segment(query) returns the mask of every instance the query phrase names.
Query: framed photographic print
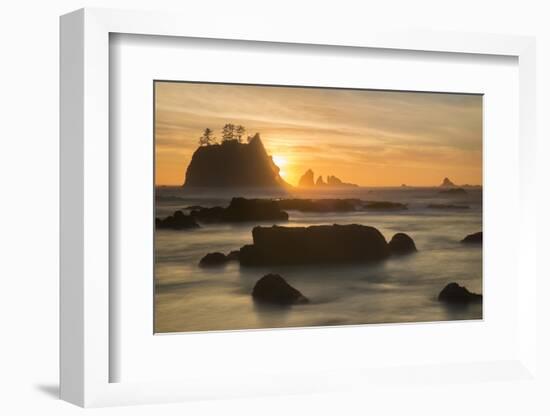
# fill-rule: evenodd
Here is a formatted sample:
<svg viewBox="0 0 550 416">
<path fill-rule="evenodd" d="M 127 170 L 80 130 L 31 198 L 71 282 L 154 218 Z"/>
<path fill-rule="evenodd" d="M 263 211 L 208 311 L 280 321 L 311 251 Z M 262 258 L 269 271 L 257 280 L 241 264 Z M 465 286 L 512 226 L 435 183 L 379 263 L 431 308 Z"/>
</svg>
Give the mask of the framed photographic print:
<svg viewBox="0 0 550 416">
<path fill-rule="evenodd" d="M 534 193 L 534 40 L 525 37 L 472 34 L 392 32 L 351 28 L 330 34 L 313 22 L 311 30 L 290 26 L 283 31 L 267 21 L 236 34 L 231 22 L 221 20 L 208 28 L 188 15 L 84 9 L 61 18 L 61 397 L 82 407 L 339 391 L 372 391 L 375 409 L 394 394 L 405 394 L 413 384 L 428 390 L 437 382 L 441 400 L 455 396 L 458 382 L 462 393 L 474 388 L 496 398 L 498 382 L 522 389 L 537 385 L 536 291 Z"/>
<path fill-rule="evenodd" d="M 482 95 L 327 88 L 154 81 L 155 110 L 155 333 L 173 332 L 482 319 Z"/>
</svg>

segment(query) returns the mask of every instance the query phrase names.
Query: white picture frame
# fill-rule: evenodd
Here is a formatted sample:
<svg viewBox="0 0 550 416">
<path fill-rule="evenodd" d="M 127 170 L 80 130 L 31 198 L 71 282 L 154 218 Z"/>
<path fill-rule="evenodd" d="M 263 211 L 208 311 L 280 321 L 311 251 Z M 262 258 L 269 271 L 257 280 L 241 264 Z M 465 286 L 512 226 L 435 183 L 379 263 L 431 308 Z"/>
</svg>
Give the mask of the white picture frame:
<svg viewBox="0 0 550 416">
<path fill-rule="evenodd" d="M 342 389 L 341 379 L 347 379 L 359 389 L 379 383 L 408 382 L 415 378 L 428 383 L 451 379 L 480 384 L 479 374 L 501 374 L 504 380 L 520 383 L 526 380 L 537 383 L 536 339 L 536 228 L 534 184 L 535 166 L 535 42 L 533 38 L 503 35 L 383 31 L 355 28 L 329 33 L 322 27 L 313 26 L 306 31 L 299 27 L 287 27 L 283 30 L 275 23 L 263 22 L 239 30 L 230 22 L 218 21 L 205 27 L 199 19 L 175 14 L 97 9 L 82 9 L 61 17 L 61 340 L 61 398 L 82 407 L 182 401 L 200 398 L 239 397 L 268 394 L 321 392 Z M 517 295 L 519 328 L 517 356 L 504 361 L 461 364 L 449 363 L 425 366 L 420 363 L 414 370 L 385 368 L 367 371 L 335 370 L 323 378 L 313 374 L 296 374 L 285 369 L 265 380 L 239 380 L 235 374 L 221 374 L 216 383 L 205 377 L 185 380 L 140 383 L 110 382 L 110 363 L 116 359 L 109 347 L 111 303 L 109 277 L 112 264 L 109 257 L 110 219 L 109 193 L 111 161 L 109 153 L 109 35 L 115 33 L 314 45 L 330 45 L 336 47 L 376 48 L 447 53 L 501 55 L 517 57 L 519 69 L 520 200 L 518 266 L 524 274 Z"/>
</svg>

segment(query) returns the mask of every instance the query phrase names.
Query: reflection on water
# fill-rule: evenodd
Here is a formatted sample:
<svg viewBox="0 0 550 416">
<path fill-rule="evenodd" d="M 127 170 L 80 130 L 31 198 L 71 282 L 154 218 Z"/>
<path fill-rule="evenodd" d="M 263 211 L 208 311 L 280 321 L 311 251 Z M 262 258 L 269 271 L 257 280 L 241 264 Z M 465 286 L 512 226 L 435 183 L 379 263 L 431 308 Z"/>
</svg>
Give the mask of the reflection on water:
<svg viewBox="0 0 550 416">
<path fill-rule="evenodd" d="M 328 266 L 241 267 L 234 261 L 224 267 L 204 269 L 198 267 L 199 259 L 208 252 L 219 251 L 227 253 L 251 242 L 251 228 L 256 224 L 210 224 L 191 231 L 156 230 L 156 263 L 155 326 L 157 332 L 171 332 L 307 326 L 479 319 L 483 316 L 480 303 L 460 308 L 449 308 L 437 302 L 437 294 L 447 283 L 454 281 L 477 293 L 482 293 L 482 255 L 480 246 L 467 246 L 457 243 L 466 235 L 481 230 L 481 190 L 468 189 L 468 194 L 452 198 L 443 196 L 434 189 L 370 189 L 359 188 L 322 197 L 345 197 L 409 203 L 409 210 L 394 212 L 361 212 L 324 214 L 289 211 L 290 219 L 286 226 L 304 226 L 316 224 L 362 224 L 377 227 L 388 241 L 395 232 L 405 232 L 413 238 L 419 251 L 415 254 L 368 265 Z M 309 304 L 280 308 L 255 304 L 250 295 L 254 283 L 266 273 L 278 273 L 311 300 Z M 227 205 L 229 198 L 210 199 L 184 196 L 175 188 L 158 188 L 158 194 L 170 196 L 157 201 L 157 216 L 161 217 L 190 205 Z M 469 210 L 434 210 L 425 208 L 429 203 L 458 203 L 470 205 Z"/>
</svg>

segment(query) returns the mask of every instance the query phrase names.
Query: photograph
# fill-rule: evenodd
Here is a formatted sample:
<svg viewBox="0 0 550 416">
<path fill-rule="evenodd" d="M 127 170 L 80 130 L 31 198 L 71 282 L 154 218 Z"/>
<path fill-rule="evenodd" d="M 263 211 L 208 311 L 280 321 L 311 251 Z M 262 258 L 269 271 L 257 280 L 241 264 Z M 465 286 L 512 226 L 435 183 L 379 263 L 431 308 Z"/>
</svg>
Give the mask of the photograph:
<svg viewBox="0 0 550 416">
<path fill-rule="evenodd" d="M 154 80 L 154 130 L 154 333 L 166 333 L 479 320 L 483 319 L 483 94 L 274 85 L 260 85 Z"/>
</svg>

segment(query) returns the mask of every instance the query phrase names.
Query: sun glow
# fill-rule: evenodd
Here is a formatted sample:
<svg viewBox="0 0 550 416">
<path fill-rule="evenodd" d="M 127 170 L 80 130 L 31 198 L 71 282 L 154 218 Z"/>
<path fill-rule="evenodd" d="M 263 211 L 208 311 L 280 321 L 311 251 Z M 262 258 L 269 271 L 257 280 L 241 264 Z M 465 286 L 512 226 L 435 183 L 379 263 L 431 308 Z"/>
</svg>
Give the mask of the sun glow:
<svg viewBox="0 0 550 416">
<path fill-rule="evenodd" d="M 274 156 L 272 156 L 272 159 L 275 165 L 280 168 L 279 175 L 284 178 L 286 175 L 284 168 L 288 163 L 288 161 L 286 157 L 278 155 Z"/>
</svg>

